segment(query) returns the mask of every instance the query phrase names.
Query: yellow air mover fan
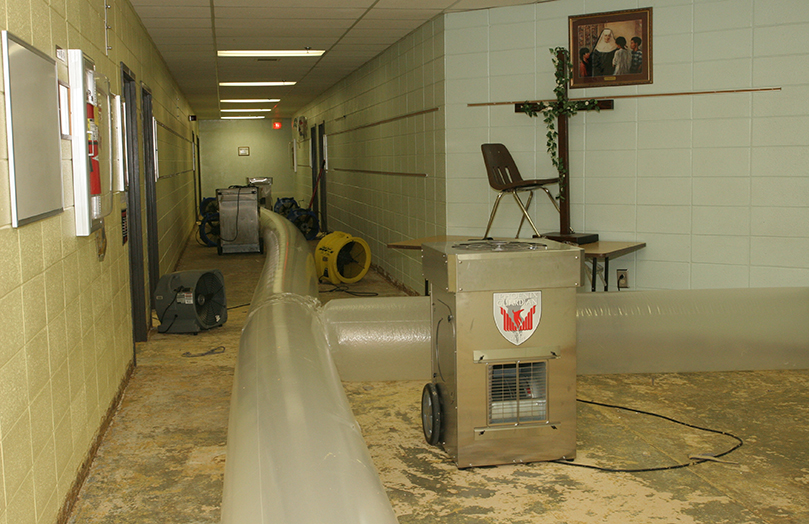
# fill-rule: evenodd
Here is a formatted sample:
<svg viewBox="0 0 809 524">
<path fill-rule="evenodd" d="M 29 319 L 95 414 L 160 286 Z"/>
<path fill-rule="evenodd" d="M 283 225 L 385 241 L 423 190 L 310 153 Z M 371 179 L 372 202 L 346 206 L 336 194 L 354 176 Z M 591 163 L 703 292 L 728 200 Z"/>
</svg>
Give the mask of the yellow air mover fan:
<svg viewBox="0 0 809 524">
<path fill-rule="evenodd" d="M 334 232 L 324 237 L 318 244 L 316 255 L 317 270 L 319 278 L 324 278 L 336 285 L 343 283 L 355 283 L 364 277 L 370 267 L 371 259 L 370 249 L 365 241 L 343 232 Z"/>
</svg>

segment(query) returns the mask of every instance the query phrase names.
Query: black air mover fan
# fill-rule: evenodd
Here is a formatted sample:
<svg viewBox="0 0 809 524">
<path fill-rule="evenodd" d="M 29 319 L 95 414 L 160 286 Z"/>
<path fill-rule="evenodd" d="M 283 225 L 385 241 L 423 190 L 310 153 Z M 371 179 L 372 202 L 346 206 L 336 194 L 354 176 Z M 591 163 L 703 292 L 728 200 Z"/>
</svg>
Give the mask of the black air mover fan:
<svg viewBox="0 0 809 524">
<path fill-rule="evenodd" d="M 158 333 L 195 333 L 222 325 L 227 321 L 227 310 L 223 275 L 218 269 L 185 271 L 167 274 L 160 278 L 155 293 L 155 308 L 160 322 Z"/>
</svg>

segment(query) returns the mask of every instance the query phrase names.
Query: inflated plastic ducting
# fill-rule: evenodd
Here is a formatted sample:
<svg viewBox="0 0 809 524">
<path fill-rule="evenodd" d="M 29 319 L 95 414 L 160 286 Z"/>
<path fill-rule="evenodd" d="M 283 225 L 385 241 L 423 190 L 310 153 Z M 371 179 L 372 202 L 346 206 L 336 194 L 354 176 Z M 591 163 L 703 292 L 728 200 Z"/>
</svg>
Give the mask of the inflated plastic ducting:
<svg viewBox="0 0 809 524">
<path fill-rule="evenodd" d="M 326 342 L 325 328 L 318 313 L 317 286 L 314 261 L 310 247 L 298 230 L 285 218 L 261 208 L 262 231 L 267 257 L 242 333 L 232 390 L 221 516 L 221 524 L 269 524 L 284 523 L 307 524 L 396 524 L 396 518 L 352 412 Z"/>
<path fill-rule="evenodd" d="M 654 373 L 755 370 L 808 369 L 809 363 L 809 288 L 785 288 L 749 289 L 675 290 L 599 293 L 578 293 L 577 298 L 577 374 Z M 429 303 L 422 297 L 398 297 L 399 303 L 374 302 L 374 298 L 333 300 L 324 307 L 324 317 L 332 354 L 343 380 L 389 380 L 430 379 L 430 346 Z M 402 315 L 388 325 L 384 318 Z M 399 324 L 400 317 L 406 319 L 406 324 Z M 366 368 L 358 363 L 368 361 Z"/>
<path fill-rule="evenodd" d="M 430 296 L 413 297 L 386 297 L 335 299 L 328 302 L 322 309 L 323 323 L 326 327 L 328 340 L 334 362 L 343 381 L 429 380 L 431 376 Z"/>
<path fill-rule="evenodd" d="M 337 231 L 323 237 L 318 244 L 316 252 L 316 264 L 319 278 L 327 280 L 336 285 L 343 283 L 355 283 L 362 279 L 369 269 L 371 262 L 371 255 L 369 246 L 362 238 L 354 237 L 347 233 Z"/>
<path fill-rule="evenodd" d="M 600 293 L 582 293 L 578 295 L 577 330 L 577 357 L 579 374 L 648 373 L 796 369 L 809 368 L 809 288 L 745 288 L 741 289 L 677 290 Z"/>
</svg>

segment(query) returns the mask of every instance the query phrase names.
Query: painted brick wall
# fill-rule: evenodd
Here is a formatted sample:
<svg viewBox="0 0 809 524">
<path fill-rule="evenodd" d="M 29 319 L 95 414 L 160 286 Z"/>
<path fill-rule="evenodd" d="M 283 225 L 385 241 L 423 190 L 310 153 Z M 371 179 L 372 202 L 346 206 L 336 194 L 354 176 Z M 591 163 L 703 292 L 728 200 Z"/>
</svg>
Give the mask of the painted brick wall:
<svg viewBox="0 0 809 524">
<path fill-rule="evenodd" d="M 574 90 L 575 97 L 772 87 L 781 87 L 783 91 L 617 100 L 615 110 L 573 117 L 571 124 L 572 225 L 575 230 L 599 233 L 604 240 L 641 240 L 649 247 L 610 265 L 629 268 L 634 289 L 686 289 L 809 285 L 809 178 L 806 167 L 809 154 L 809 70 L 801 66 L 808 53 L 797 43 L 809 27 L 809 3 L 786 0 L 686 0 L 616 1 L 564 0 L 554 2 L 447 15 L 446 24 L 447 227 L 450 234 L 482 234 L 495 193 L 488 188 L 479 147 L 484 142 L 504 142 L 511 150 L 525 178 L 552 176 L 553 170 L 545 150 L 544 123 L 513 113 L 513 107 L 469 108 L 470 103 L 550 98 L 554 81 L 549 47 L 567 46 L 568 16 L 653 6 L 654 81 L 651 85 Z M 516 206 L 505 200 L 495 225 L 494 235 L 514 235 L 519 218 Z M 532 212 L 542 231 L 558 227 L 552 205 L 540 199 Z"/>
</svg>

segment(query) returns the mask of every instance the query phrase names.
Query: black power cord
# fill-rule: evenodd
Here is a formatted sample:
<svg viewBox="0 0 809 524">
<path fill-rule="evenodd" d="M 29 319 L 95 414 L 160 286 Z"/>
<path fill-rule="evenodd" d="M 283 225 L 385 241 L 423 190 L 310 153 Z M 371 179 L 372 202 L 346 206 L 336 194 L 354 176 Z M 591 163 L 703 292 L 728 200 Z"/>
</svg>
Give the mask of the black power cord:
<svg viewBox="0 0 809 524">
<path fill-rule="evenodd" d="M 242 186 L 230 186 L 229 189 L 237 188 L 237 196 L 236 201 L 237 205 L 235 221 L 236 223 L 236 231 L 234 237 L 230 239 L 222 238 L 221 233 L 220 234 L 220 241 L 229 242 L 234 242 L 238 238 L 239 234 L 239 219 L 241 202 L 240 199 L 241 192 L 243 188 Z M 221 208 L 220 210 L 220 221 L 221 219 Z"/>
<path fill-rule="evenodd" d="M 322 293 L 341 292 L 354 296 L 361 297 L 369 297 L 378 296 L 378 293 L 374 292 L 356 291 L 352 291 L 348 286 L 342 285 L 336 285 L 332 284 L 332 289 L 327 289 L 319 291 Z M 324 282 L 320 282 L 321 284 L 325 284 Z"/>
<path fill-rule="evenodd" d="M 717 461 L 718 458 L 729 454 L 739 448 L 744 444 L 743 440 L 737 436 L 727 432 L 699 426 L 680 421 L 664 415 L 626 407 L 587 400 L 577 399 L 577 401 L 582 403 L 604 407 L 624 410 L 639 414 L 655 417 L 694 429 L 702 431 L 721 435 L 729 437 L 737 441 L 736 444 L 726 451 L 713 455 L 691 455 L 692 461 L 669 466 L 627 469 L 621 468 L 610 468 L 572 462 L 561 459 L 550 461 L 560 464 L 609 472 L 627 472 L 631 473 L 661 471 L 679 469 L 710 461 Z"/>
<path fill-rule="evenodd" d="M 190 352 L 186 352 L 182 354 L 182 357 L 191 358 L 208 356 L 217 354 L 221 354 L 225 352 L 225 346 L 218 346 L 213 348 L 212 348 L 207 351 L 199 353 L 194 354 Z"/>
<path fill-rule="evenodd" d="M 239 309 L 240 308 L 247 307 L 251 305 L 251 303 L 244 303 L 246 304 L 242 304 L 234 306 L 227 307 L 227 310 Z"/>
</svg>

